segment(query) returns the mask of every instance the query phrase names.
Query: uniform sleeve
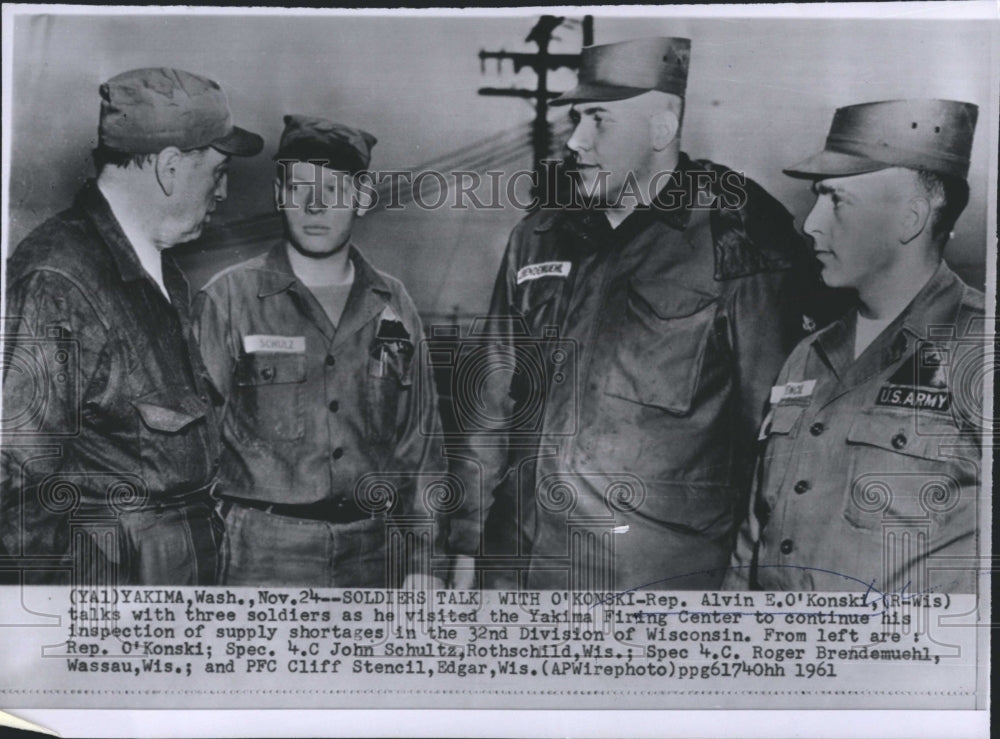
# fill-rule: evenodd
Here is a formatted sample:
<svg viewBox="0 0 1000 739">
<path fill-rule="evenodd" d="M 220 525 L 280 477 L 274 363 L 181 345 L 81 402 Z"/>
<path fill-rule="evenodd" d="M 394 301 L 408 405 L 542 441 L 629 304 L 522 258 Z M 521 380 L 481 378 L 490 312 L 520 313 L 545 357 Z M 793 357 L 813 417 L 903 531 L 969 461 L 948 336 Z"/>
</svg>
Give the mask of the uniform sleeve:
<svg viewBox="0 0 1000 739">
<path fill-rule="evenodd" d="M 463 485 L 465 494 L 462 506 L 450 519 L 447 545 L 450 552 L 472 556 L 479 554 L 484 524 L 494 500 L 494 492 L 507 472 L 508 447 L 507 432 L 502 420 L 512 416 L 513 404 L 510 391 L 512 377 L 509 363 L 502 359 L 513 355 L 514 347 L 510 332 L 502 330 L 509 322 L 514 299 L 517 229 L 510 239 L 495 282 L 488 313 L 479 337 L 469 337 L 476 343 L 484 362 L 491 365 L 478 374 L 483 383 L 476 388 L 476 397 L 457 394 L 452 400 L 456 407 L 456 415 L 462 413 L 461 404 L 482 404 L 474 415 L 475 419 L 498 419 L 497 427 L 491 428 L 483 424 L 463 428 L 460 440 L 449 449 L 449 467 Z"/>
<path fill-rule="evenodd" d="M 442 426 L 432 367 L 428 362 L 422 362 L 419 344 L 423 337 L 423 327 L 416 308 L 400 285 L 398 297 L 406 324 L 413 329 L 414 354 L 410 363 L 410 391 L 402 393 L 398 411 L 399 429 L 393 462 L 389 470 L 400 470 L 402 483 L 397 490 L 400 500 L 394 510 L 394 517 L 416 516 L 420 519 L 432 521 L 433 531 L 430 538 L 417 534 L 408 548 L 404 565 L 405 574 L 427 573 L 427 564 L 434 549 L 434 535 L 441 530 L 441 512 L 447 509 L 455 493 L 446 478 L 446 464 L 442 449 Z"/>
<path fill-rule="evenodd" d="M 756 544 L 759 534 L 759 523 L 754 514 L 754 507 L 760 494 L 759 486 L 755 481 L 750 498 L 750 510 L 743 520 L 738 530 L 735 547 L 730 560 L 730 564 L 721 586 L 721 590 L 736 590 L 745 591 L 751 589 L 751 571 L 753 566 Z M 755 470 L 755 479 L 759 481 L 759 470 Z"/>
<path fill-rule="evenodd" d="M 752 484 L 748 505 L 739 511 L 741 522 L 738 529 L 735 547 L 730 564 L 721 588 L 725 590 L 751 590 L 752 570 L 754 566 L 755 552 L 761 529 L 760 512 L 762 501 L 761 477 L 763 444 L 760 440 L 761 434 L 759 430 L 753 438 L 757 439 L 756 447 L 758 451 L 752 476 Z M 774 385 L 784 384 L 789 374 L 787 361 L 775 379 Z M 769 423 L 766 415 L 760 425 Z M 769 402 L 767 412 L 771 411 Z"/>
<path fill-rule="evenodd" d="M 769 272 L 742 279 L 734 292 L 731 306 L 730 339 L 735 361 L 740 400 L 734 411 L 737 415 L 741 479 L 745 480 L 737 507 L 739 527 L 731 571 L 727 574 L 725 588 L 747 589 L 755 535 L 754 498 L 758 493 L 756 481 L 758 471 L 754 459 L 758 445 L 757 441 L 771 389 L 776 382 L 784 362 L 801 336 L 801 313 L 790 284 L 791 272 Z"/>
<path fill-rule="evenodd" d="M 214 391 L 214 400 L 218 406 L 223 406 L 230 397 L 234 365 L 237 355 L 231 336 L 229 309 L 217 290 L 213 290 L 211 286 L 200 291 L 195 298 L 193 306 L 193 332 L 200 349 L 203 362 L 208 372 Z"/>
<path fill-rule="evenodd" d="M 3 447 L 0 458 L 0 531 L 5 549 L 13 555 L 68 555 L 71 544 L 69 518 L 86 492 L 78 475 L 67 485 L 57 485 L 59 471 L 74 471 L 75 448 L 89 403 L 99 403 L 100 386 L 108 381 L 109 345 L 103 321 L 80 288 L 60 273 L 38 270 L 9 285 L 4 343 L 3 408 Z"/>
<path fill-rule="evenodd" d="M 738 418 L 740 438 L 750 440 L 751 444 L 741 451 L 745 454 L 747 463 L 752 461 L 753 441 L 757 436 L 771 389 L 785 361 L 798 342 L 803 338 L 801 307 L 792 288 L 792 272 L 781 271 L 758 274 L 742 280 L 734 292 L 731 306 L 730 341 L 734 354 L 739 392 Z"/>
</svg>

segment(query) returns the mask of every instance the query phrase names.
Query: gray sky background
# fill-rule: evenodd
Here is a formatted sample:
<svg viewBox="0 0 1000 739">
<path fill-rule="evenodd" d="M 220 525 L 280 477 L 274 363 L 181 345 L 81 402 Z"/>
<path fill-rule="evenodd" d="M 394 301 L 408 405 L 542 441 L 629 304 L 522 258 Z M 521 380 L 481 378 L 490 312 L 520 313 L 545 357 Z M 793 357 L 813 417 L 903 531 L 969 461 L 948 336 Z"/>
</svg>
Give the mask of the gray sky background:
<svg viewBox="0 0 1000 739">
<path fill-rule="evenodd" d="M 477 140 L 523 125 L 534 116 L 529 101 L 477 96 L 479 86 L 534 86 L 534 74 L 489 62 L 483 74 L 477 55 L 480 49 L 536 50 L 522 41 L 538 16 L 475 18 L 285 16 L 95 16 L 41 15 L 15 18 L 13 33 L 9 238 L 14 245 L 43 220 L 69 204 L 77 187 L 93 173 L 88 155 L 96 142 L 99 83 L 119 72 L 141 66 L 176 66 L 217 79 L 227 91 L 237 124 L 261 133 L 267 141 L 262 156 L 233 163 L 228 200 L 217 212 L 220 223 L 234 222 L 271 211 L 272 156 L 286 112 L 323 115 L 368 129 L 378 137 L 371 168 L 396 170 L 431 160 Z M 693 39 L 683 146 L 694 157 L 705 157 L 747 173 L 783 201 L 801 222 L 813 201 L 806 184 L 783 176 L 780 170 L 821 148 L 835 107 L 859 102 L 906 97 L 940 97 L 975 102 L 981 109 L 970 176 L 973 200 L 961 220 L 947 257 L 962 275 L 981 288 L 984 278 L 988 160 L 996 100 L 995 39 L 988 24 L 974 21 L 765 19 L 599 18 L 595 22 L 596 44 L 650 35 L 680 35 Z M 500 211 L 377 212 L 361 222 L 356 239 L 377 264 L 404 280 L 422 311 L 432 314 L 483 311 L 509 229 L 523 214 L 509 207 Z M 195 282 L 244 252 L 209 255 L 194 260 Z M 579 27 L 560 29 L 551 51 L 577 53 L 581 39 Z M 571 87 L 575 75 L 564 69 L 550 79 L 553 90 Z M 519 167 L 530 167 L 527 147 Z"/>
</svg>

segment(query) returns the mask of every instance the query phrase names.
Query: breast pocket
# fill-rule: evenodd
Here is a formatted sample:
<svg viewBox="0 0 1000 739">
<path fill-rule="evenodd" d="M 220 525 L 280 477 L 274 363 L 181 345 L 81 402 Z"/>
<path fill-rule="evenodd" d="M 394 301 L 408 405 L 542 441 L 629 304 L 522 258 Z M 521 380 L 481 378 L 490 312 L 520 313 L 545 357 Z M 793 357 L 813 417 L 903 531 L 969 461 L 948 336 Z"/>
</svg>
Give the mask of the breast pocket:
<svg viewBox="0 0 1000 739">
<path fill-rule="evenodd" d="M 875 530 L 904 526 L 934 533 L 950 525 L 952 521 L 968 512 L 970 529 L 975 526 L 973 499 L 975 495 L 975 445 L 959 436 L 956 427 L 944 419 L 928 426 L 922 419 L 919 435 L 913 410 L 894 410 L 878 408 L 859 413 L 847 436 L 850 456 L 850 490 L 845 501 L 843 516 L 853 526 L 860 529 Z"/>
<path fill-rule="evenodd" d="M 262 440 L 269 441 L 294 441 L 304 437 L 305 429 L 302 386 L 306 379 L 305 354 L 273 354 L 253 353 L 244 355 L 238 361 L 236 371 L 236 388 L 232 416 L 238 436 L 246 441 Z"/>
<path fill-rule="evenodd" d="M 807 406 L 802 404 L 784 402 L 773 405 L 762 423 L 758 438 L 757 473 L 760 477 L 760 487 L 764 501 L 770 509 L 776 504 L 776 491 L 780 489 L 788 473 L 795 455 L 795 443 Z"/>
<path fill-rule="evenodd" d="M 205 458 L 209 452 L 203 430 L 206 408 L 184 387 L 169 387 L 142 396 L 131 401 L 132 406 L 139 415 L 138 434 L 144 473 L 153 476 L 163 475 L 167 478 L 181 482 L 187 478 L 197 479 L 205 473 L 209 465 Z"/>
<path fill-rule="evenodd" d="M 701 379 L 705 355 L 716 312 L 716 296 L 664 281 L 648 282 L 633 278 L 629 285 L 625 323 L 621 327 L 617 349 L 612 359 L 604 388 L 607 395 L 656 408 L 676 416 L 686 416 L 690 411 Z"/>
<path fill-rule="evenodd" d="M 406 423 L 407 398 L 403 395 L 412 391 L 412 378 L 413 344 L 408 341 L 381 341 L 376 339 L 369 354 L 365 393 L 366 415 L 369 437 L 374 443 L 387 444 L 396 440 L 400 428 Z"/>
<path fill-rule="evenodd" d="M 765 457 L 774 455 L 784 443 L 795 439 L 804 413 L 807 405 L 786 402 L 774 404 L 762 423 L 758 439 L 765 444 L 764 453 Z"/>
</svg>

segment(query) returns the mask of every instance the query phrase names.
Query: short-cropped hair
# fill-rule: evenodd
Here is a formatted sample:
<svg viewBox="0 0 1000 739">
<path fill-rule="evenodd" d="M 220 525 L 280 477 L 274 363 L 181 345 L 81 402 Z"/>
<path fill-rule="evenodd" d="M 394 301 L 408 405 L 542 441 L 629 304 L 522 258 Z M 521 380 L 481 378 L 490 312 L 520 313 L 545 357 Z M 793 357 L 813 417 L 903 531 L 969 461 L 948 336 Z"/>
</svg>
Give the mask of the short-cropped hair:
<svg viewBox="0 0 1000 739">
<path fill-rule="evenodd" d="M 926 170 L 916 170 L 918 180 L 926 192 L 932 208 L 930 219 L 932 238 L 937 242 L 943 242 L 947 240 L 957 220 L 968 204 L 969 196 L 969 187 L 965 179 Z"/>
</svg>

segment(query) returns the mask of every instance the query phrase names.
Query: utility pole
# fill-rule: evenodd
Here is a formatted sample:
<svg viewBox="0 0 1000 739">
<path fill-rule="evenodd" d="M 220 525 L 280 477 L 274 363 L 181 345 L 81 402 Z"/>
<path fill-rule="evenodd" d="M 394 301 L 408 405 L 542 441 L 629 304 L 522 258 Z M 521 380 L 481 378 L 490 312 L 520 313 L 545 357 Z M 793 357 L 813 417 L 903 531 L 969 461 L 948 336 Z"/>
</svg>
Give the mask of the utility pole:
<svg viewBox="0 0 1000 739">
<path fill-rule="evenodd" d="M 563 67 L 574 70 L 578 69 L 580 56 L 576 54 L 552 54 L 547 51 L 555 30 L 561 25 L 577 25 L 577 21 L 550 15 L 542 15 L 525 40 L 537 44 L 538 52 L 534 54 L 502 51 L 480 51 L 479 56 L 482 71 L 485 72 L 485 62 L 489 59 L 496 59 L 498 73 L 503 61 L 512 61 L 515 73 L 526 67 L 533 69 L 537 79 L 536 89 L 483 87 L 478 90 L 479 94 L 484 96 L 513 97 L 524 99 L 534 99 L 536 113 L 532 128 L 533 162 L 535 173 L 534 195 L 540 195 L 544 186 L 546 174 L 543 161 L 549 158 L 552 144 L 552 132 L 547 117 L 550 100 L 562 94 L 548 90 L 548 72 Z M 593 45 L 593 17 L 587 14 L 582 22 L 583 46 Z"/>
</svg>

